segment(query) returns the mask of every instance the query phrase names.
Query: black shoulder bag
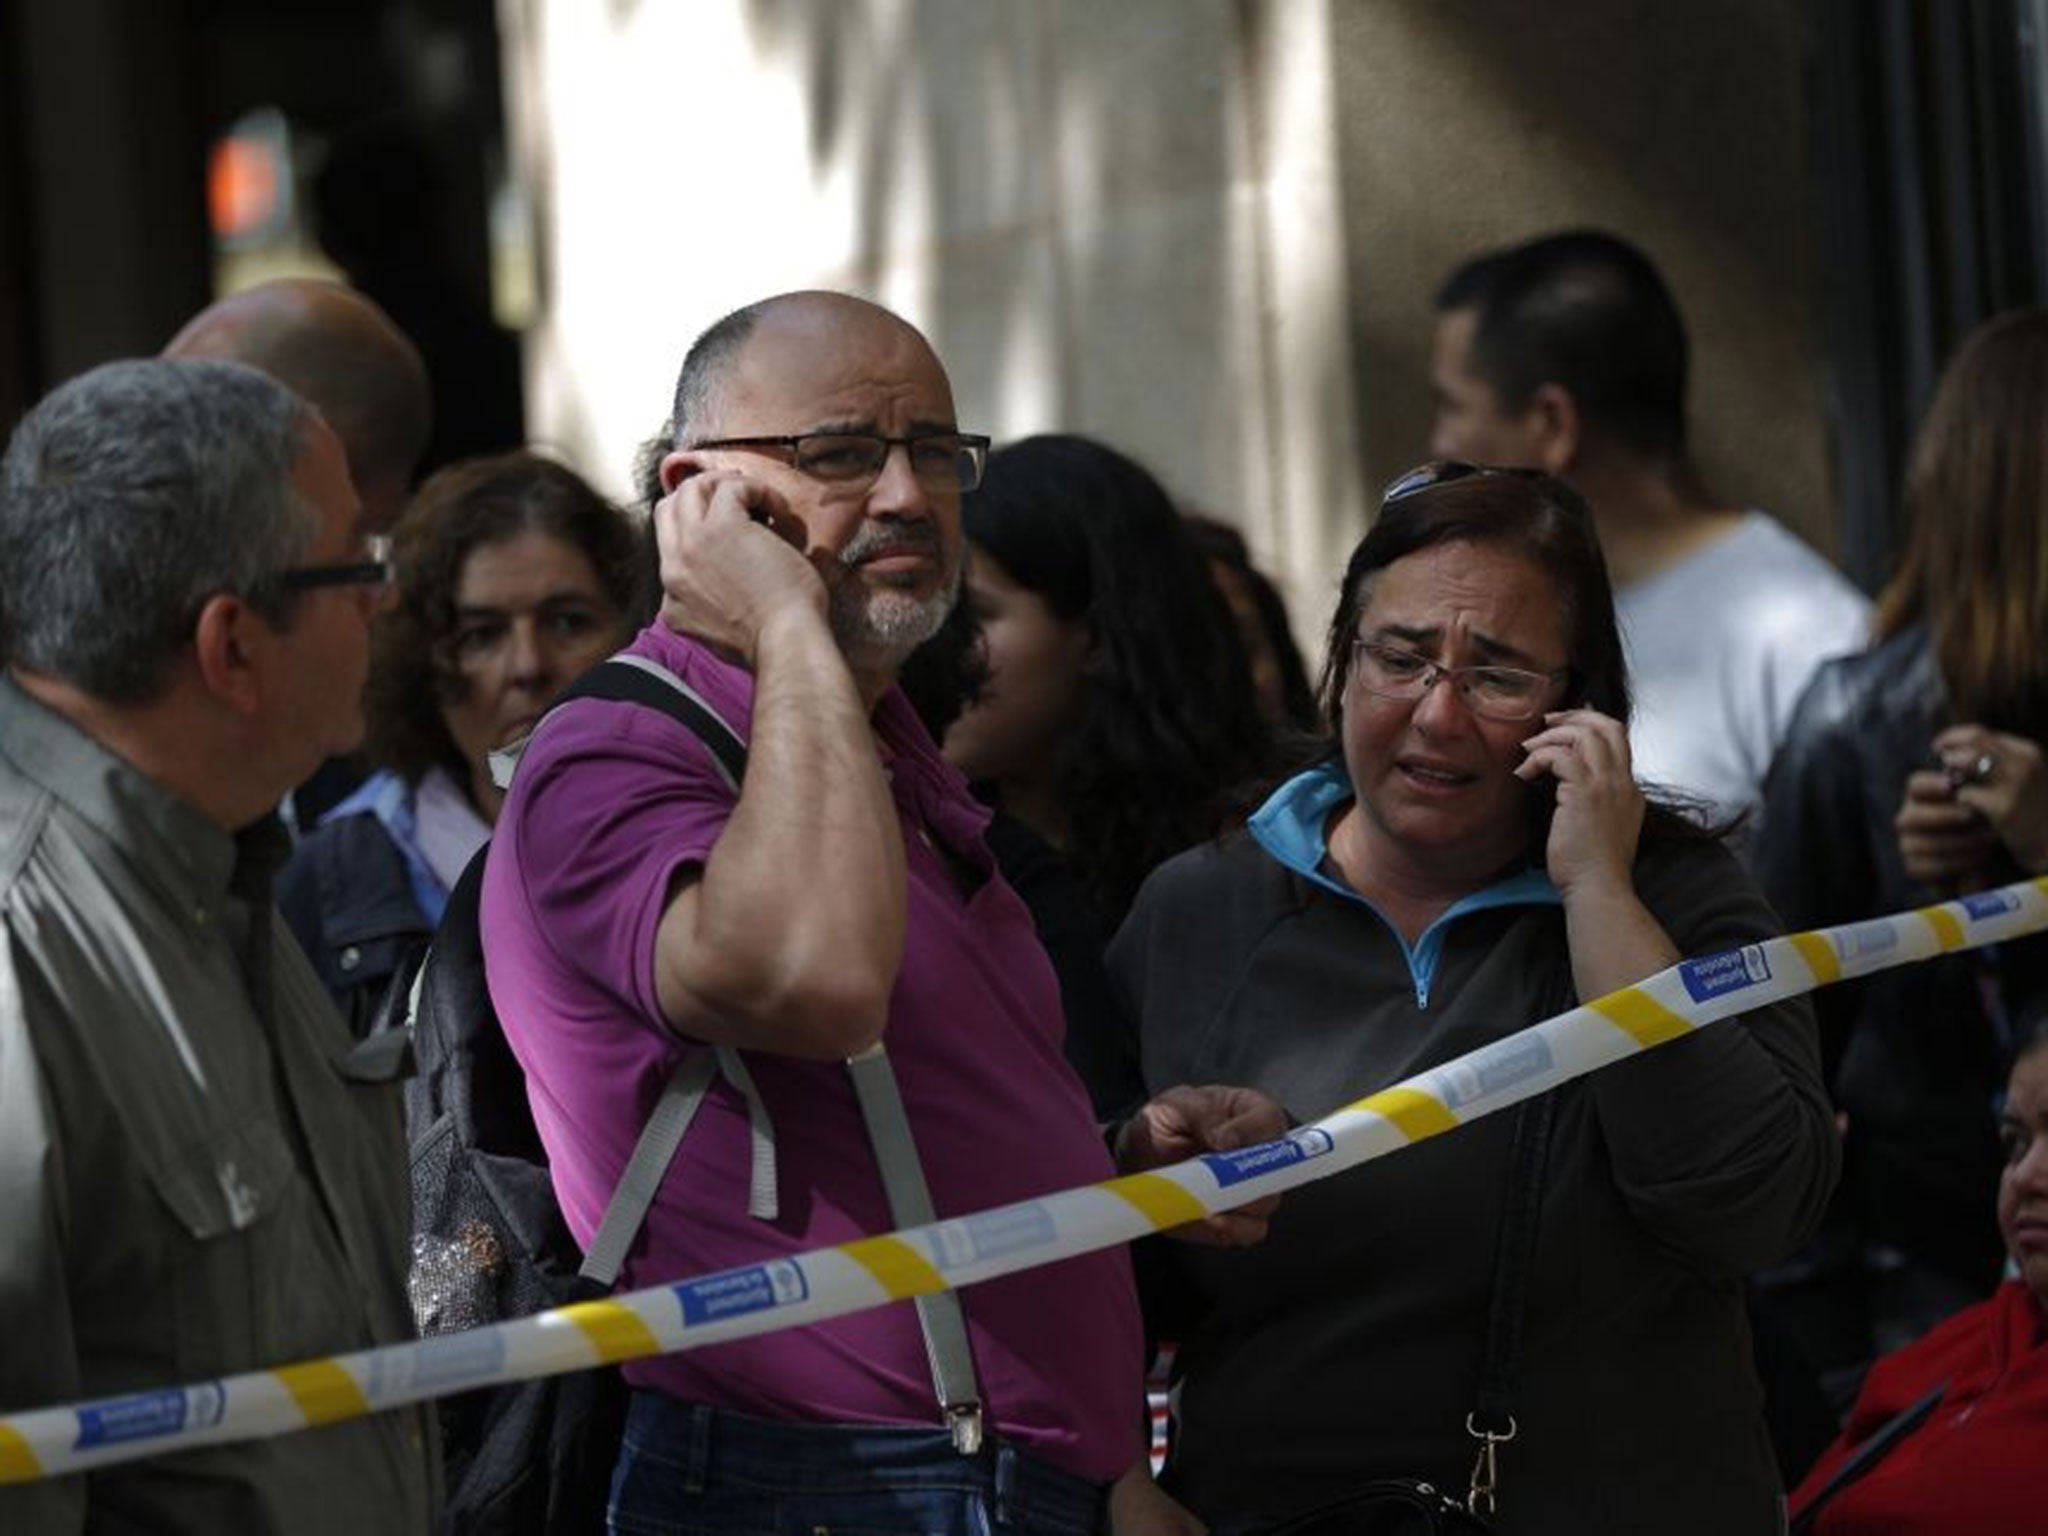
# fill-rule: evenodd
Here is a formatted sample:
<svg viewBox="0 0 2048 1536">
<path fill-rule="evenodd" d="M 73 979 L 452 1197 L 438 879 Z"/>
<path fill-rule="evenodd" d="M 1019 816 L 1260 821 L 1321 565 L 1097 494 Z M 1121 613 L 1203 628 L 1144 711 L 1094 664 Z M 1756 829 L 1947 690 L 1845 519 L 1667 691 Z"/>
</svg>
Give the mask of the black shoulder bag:
<svg viewBox="0 0 2048 1536">
<path fill-rule="evenodd" d="M 1342 1498 L 1267 1529 L 1263 1536 L 1490 1536 L 1495 1505 L 1498 1447 L 1514 1438 L 1518 1429 L 1510 1409 L 1512 1379 L 1526 1311 L 1527 1279 L 1532 1265 L 1556 1095 L 1548 1093 L 1523 1103 L 1516 1111 L 1510 1182 L 1501 1218 L 1483 1354 L 1473 1410 L 1467 1415 L 1467 1430 L 1478 1444 L 1466 1499 L 1462 1502 L 1424 1479 L 1412 1477 L 1375 1478 Z"/>
</svg>

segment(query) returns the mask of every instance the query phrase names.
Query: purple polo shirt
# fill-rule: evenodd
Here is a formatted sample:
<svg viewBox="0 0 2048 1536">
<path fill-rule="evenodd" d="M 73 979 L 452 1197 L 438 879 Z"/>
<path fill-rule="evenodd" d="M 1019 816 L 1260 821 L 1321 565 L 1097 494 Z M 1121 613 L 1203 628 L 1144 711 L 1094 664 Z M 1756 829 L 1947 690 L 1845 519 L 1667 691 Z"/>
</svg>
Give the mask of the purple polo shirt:
<svg viewBox="0 0 2048 1536">
<path fill-rule="evenodd" d="M 490 994 L 527 1076 L 531 1102 L 570 1229 L 587 1244 L 665 1080 L 686 1047 L 661 1019 L 654 978 L 655 932 L 676 873 L 706 860 L 734 807 L 704 748 L 686 728 L 657 710 L 609 700 L 568 704 L 528 749 L 497 824 L 484 879 L 481 918 Z M 937 1213 L 948 1218 L 1111 1176 L 1083 1087 L 1064 1061 L 1057 984 L 1023 905 L 995 870 L 981 834 L 988 818 L 935 748 L 900 692 L 891 691 L 874 714 L 905 839 L 908 875 L 907 944 L 885 1035 Z M 744 1103 L 720 1078 L 684 1140 L 620 1280 L 622 1289 L 658 1284 L 892 1230 L 893 1224 L 849 1079 L 841 1065 L 748 1052 L 746 1059 L 774 1124 L 779 1162 L 779 1219 L 764 1223 L 746 1212 L 752 1146 Z M 1141 1331 L 1126 1254 L 1115 1249 L 981 1284 L 960 1292 L 990 1420 L 998 1432 L 1070 1472 L 1108 1482 L 1140 1457 Z M 934 1426 L 940 1421 L 915 1311 L 906 1302 L 810 1326 L 633 1363 L 626 1376 L 677 1398 L 779 1420 Z M 656 622 L 628 647 L 679 674 L 744 736 L 751 718 L 752 677 Z M 968 897 L 926 836 L 986 878 Z"/>
</svg>

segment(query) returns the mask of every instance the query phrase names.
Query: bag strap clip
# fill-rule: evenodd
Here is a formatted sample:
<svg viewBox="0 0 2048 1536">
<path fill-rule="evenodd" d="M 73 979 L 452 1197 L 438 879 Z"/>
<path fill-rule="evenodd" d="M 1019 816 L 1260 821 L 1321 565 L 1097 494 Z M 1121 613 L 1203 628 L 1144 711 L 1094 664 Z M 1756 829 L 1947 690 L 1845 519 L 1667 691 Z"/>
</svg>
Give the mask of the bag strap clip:
<svg viewBox="0 0 2048 1536">
<path fill-rule="evenodd" d="M 1518 1427 L 1512 1415 L 1507 1415 L 1505 1432 L 1480 1427 L 1475 1413 L 1468 1413 L 1466 1423 L 1468 1434 L 1479 1443 L 1469 1481 L 1466 1508 L 1472 1515 L 1490 1518 L 1496 1513 L 1498 1481 L 1497 1447 L 1515 1439 Z"/>
</svg>

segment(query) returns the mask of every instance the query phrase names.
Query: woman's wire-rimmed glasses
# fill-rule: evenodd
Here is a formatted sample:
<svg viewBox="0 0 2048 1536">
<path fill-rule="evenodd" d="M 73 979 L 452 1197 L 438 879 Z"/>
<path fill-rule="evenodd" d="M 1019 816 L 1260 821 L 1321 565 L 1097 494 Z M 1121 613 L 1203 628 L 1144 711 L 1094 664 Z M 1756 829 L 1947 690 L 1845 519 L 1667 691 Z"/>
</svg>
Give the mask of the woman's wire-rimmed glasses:
<svg viewBox="0 0 2048 1536">
<path fill-rule="evenodd" d="M 1525 722 L 1542 713 L 1555 683 L 1569 674 L 1569 667 L 1543 672 L 1491 665 L 1448 666 L 1407 648 L 1359 637 L 1352 642 L 1355 659 L 1352 680 L 1374 696 L 1410 702 L 1420 700 L 1440 680 L 1448 680 L 1468 707 L 1480 717 L 1503 722 Z"/>
</svg>

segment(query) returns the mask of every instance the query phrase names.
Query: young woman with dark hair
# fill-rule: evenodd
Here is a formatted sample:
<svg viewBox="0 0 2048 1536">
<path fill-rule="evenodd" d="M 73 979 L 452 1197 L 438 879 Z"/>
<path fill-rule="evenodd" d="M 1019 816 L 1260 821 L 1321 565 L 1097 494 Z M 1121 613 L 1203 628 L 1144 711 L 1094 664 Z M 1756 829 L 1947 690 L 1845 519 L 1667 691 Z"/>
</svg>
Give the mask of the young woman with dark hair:
<svg viewBox="0 0 2048 1536">
<path fill-rule="evenodd" d="M 1048 434 L 992 452 L 982 486 L 964 509 L 970 552 L 967 595 L 982 623 L 988 673 L 979 699 L 946 733 L 945 755 L 998 804 L 1063 854 L 1089 895 L 1107 932 L 1121 919 L 1144 878 L 1161 860 L 1212 835 L 1225 791 L 1258 771 L 1268 743 L 1233 624 L 1170 498 L 1150 473 L 1119 452 L 1083 437 Z"/>
</svg>

